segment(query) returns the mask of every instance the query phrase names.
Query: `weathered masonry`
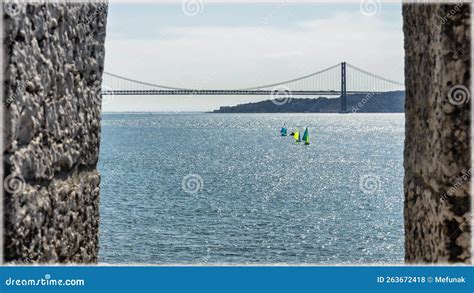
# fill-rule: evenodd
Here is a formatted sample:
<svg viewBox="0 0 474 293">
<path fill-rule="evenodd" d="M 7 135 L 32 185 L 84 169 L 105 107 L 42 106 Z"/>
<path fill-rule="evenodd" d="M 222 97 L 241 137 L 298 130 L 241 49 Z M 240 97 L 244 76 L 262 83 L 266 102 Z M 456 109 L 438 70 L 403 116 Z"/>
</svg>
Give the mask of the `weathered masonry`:
<svg viewBox="0 0 474 293">
<path fill-rule="evenodd" d="M 3 260 L 9 262 L 96 262 L 98 257 L 99 202 L 99 175 L 96 169 L 99 151 L 100 114 L 101 108 L 100 88 L 104 61 L 104 45 L 107 10 L 107 3 L 69 3 L 58 1 L 38 1 L 28 4 L 18 1 L 6 1 L 3 5 L 3 97 L 3 136 L 4 156 L 3 173 L 4 183 L 3 206 Z"/>
<path fill-rule="evenodd" d="M 471 262 L 471 167 L 471 59 L 471 5 L 467 3 L 457 2 L 453 4 L 403 4 L 403 10 L 405 45 L 406 118 L 406 133 L 404 157 L 405 177 L 404 181 L 405 197 L 405 237 L 406 261 L 411 263 L 428 262 Z"/>
</svg>

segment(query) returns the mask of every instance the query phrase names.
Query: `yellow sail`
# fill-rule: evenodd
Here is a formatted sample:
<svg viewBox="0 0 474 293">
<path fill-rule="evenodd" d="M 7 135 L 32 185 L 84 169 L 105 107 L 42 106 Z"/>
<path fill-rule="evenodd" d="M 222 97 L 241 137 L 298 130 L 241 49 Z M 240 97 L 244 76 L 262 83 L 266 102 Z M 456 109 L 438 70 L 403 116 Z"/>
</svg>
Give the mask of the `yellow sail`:
<svg viewBox="0 0 474 293">
<path fill-rule="evenodd" d="M 294 137 L 296 141 L 299 141 L 299 132 L 297 129 L 294 134 Z"/>
</svg>

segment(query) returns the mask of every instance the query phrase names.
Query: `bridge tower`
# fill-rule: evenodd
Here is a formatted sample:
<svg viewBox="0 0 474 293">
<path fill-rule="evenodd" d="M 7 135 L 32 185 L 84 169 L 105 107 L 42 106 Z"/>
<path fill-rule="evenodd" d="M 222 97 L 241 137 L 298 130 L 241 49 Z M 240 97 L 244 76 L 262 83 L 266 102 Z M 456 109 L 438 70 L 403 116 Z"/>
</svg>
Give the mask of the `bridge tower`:
<svg viewBox="0 0 474 293">
<path fill-rule="evenodd" d="M 346 90 L 346 62 L 342 62 L 341 65 L 341 98 L 340 96 L 341 102 L 341 106 L 340 113 L 347 113 L 347 109 Z"/>
</svg>

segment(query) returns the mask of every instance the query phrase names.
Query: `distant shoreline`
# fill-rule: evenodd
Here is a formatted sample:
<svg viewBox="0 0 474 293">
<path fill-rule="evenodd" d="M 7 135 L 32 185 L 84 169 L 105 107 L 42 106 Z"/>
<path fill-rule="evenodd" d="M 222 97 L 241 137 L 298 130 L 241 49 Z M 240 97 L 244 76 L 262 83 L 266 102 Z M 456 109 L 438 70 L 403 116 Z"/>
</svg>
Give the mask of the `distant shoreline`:
<svg viewBox="0 0 474 293">
<path fill-rule="evenodd" d="M 287 98 L 284 100 L 267 100 L 258 102 L 242 104 L 235 106 L 225 106 L 211 113 L 340 113 L 341 98 L 332 98 L 320 97 L 318 98 Z M 395 91 L 393 92 L 347 95 L 347 113 L 405 113 L 405 91 Z"/>
<path fill-rule="evenodd" d="M 321 97 L 317 98 L 293 98 L 286 100 L 283 104 L 278 100 L 266 100 L 257 102 L 235 105 L 237 106 L 223 106 L 216 110 L 202 111 L 107 111 L 101 112 L 106 115 L 115 114 L 147 115 L 158 114 L 250 114 L 317 114 L 337 114 L 340 110 L 340 98 L 332 98 Z M 347 113 L 351 114 L 364 113 L 405 113 L 405 91 L 395 91 L 376 94 L 370 94 L 366 95 L 360 94 L 347 95 Z"/>
</svg>

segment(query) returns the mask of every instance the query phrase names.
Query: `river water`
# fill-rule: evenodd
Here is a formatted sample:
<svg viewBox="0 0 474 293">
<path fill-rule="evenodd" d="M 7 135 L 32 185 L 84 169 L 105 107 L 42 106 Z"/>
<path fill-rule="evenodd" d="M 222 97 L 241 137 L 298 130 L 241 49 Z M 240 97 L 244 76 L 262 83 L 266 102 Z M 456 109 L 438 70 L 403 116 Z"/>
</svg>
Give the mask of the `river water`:
<svg viewBox="0 0 474 293">
<path fill-rule="evenodd" d="M 197 113 L 193 114 L 103 114 L 99 168 L 102 179 L 101 184 L 100 263 L 196 264 L 336 264 L 401 263 L 404 257 L 403 238 L 403 160 L 404 114 L 216 114 Z M 302 131 L 305 127 L 309 127 L 311 145 L 296 144 L 291 137 L 279 137 L 279 130 L 285 122 L 290 132 L 297 127 Z"/>
</svg>

